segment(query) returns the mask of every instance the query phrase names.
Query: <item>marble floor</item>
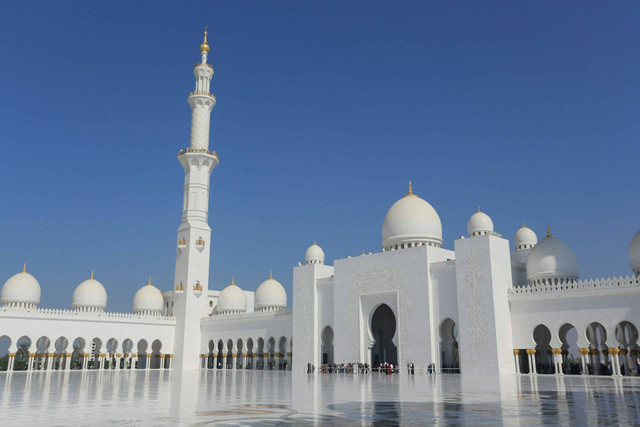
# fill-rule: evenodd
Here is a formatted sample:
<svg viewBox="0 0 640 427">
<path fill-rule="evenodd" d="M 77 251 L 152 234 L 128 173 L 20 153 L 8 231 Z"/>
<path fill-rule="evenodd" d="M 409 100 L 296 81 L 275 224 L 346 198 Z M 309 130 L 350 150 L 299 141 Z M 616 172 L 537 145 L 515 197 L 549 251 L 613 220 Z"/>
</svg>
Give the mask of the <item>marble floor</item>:
<svg viewBox="0 0 640 427">
<path fill-rule="evenodd" d="M 144 425 L 367 425 L 375 424 L 388 425 L 474 424 L 479 425 L 585 425 L 602 423 L 628 425 L 640 423 L 640 378 L 613 379 L 609 377 L 499 376 L 400 374 L 389 376 L 381 374 L 357 375 L 350 374 L 310 375 L 271 371 L 111 371 L 55 372 L 17 372 L 0 374 L 0 412 L 2 425 L 87 425 L 91 424 Z"/>
</svg>

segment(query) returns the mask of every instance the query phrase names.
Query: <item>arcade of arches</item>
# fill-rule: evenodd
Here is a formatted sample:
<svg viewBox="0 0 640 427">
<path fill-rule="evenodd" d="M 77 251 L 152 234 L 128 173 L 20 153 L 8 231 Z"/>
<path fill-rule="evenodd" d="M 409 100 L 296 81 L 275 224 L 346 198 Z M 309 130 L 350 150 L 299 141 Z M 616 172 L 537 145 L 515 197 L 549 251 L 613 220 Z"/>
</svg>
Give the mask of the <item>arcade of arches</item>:
<svg viewBox="0 0 640 427">
<path fill-rule="evenodd" d="M 162 353 L 162 343 L 159 339 L 149 341 L 142 339 L 136 342 L 128 338 L 119 343 L 116 338 L 101 339 L 96 337 L 88 341 L 80 337 L 71 340 L 65 337 L 60 337 L 54 340 L 44 335 L 34 340 L 28 336 L 22 336 L 14 342 L 11 337 L 6 336 L 0 336 L 0 347 L 9 348 L 9 352 L 0 358 L 0 370 L 17 371 L 88 370 L 165 369 L 170 369 L 173 355 Z"/>
<path fill-rule="evenodd" d="M 551 328 L 543 324 L 536 325 L 532 332 L 535 347 L 524 349 L 514 349 L 514 354 L 517 373 L 543 374 L 604 375 L 638 375 L 640 370 L 640 349 L 638 345 L 638 329 L 632 322 L 625 321 L 618 323 L 613 329 L 607 330 L 601 323 L 593 322 L 585 327 L 582 340 L 579 332 L 573 324 L 566 323 L 553 331 L 558 338 L 559 345 L 551 345 L 554 341 Z"/>
<path fill-rule="evenodd" d="M 208 339 L 208 352 L 200 355 L 202 369 L 226 369 L 287 370 L 291 370 L 292 344 L 291 339 L 283 336 L 278 339 L 274 337 L 263 338 L 233 339 Z"/>
</svg>

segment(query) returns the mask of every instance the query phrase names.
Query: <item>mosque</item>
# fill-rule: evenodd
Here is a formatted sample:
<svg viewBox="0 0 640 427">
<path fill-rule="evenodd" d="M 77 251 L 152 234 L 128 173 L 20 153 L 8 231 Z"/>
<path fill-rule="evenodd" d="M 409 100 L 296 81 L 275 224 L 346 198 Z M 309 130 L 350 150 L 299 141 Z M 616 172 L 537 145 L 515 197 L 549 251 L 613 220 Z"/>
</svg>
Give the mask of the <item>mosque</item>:
<svg viewBox="0 0 640 427">
<path fill-rule="evenodd" d="M 479 210 L 468 219 L 467 236 L 454 241 L 452 250 L 443 247 L 441 218 L 433 207 L 408 188 L 408 193 L 391 205 L 382 223 L 382 251 L 326 262 L 324 252 L 315 242 L 306 250 L 305 263 L 293 267 L 292 309 L 287 308 L 288 297 L 282 285 L 271 276 L 259 285 L 255 292 L 243 290 L 234 281 L 221 291 L 208 288 L 211 234 L 208 219 L 210 175 L 219 162 L 218 154 L 209 148 L 210 113 L 217 102 L 209 87 L 215 70 L 207 61 L 209 49 L 206 30 L 199 63 L 194 66 L 195 89 L 187 98 L 192 111 L 190 146 L 177 154 L 185 173 L 183 213 L 176 237 L 176 264 L 173 290 L 159 290 L 150 281 L 135 292 L 131 313 L 107 312 L 107 291 L 94 275 L 76 286 L 69 309 L 40 309 L 41 285 L 25 268 L 5 281 L 0 294 L 0 337 L 10 341 L 6 370 L 247 369 L 276 369 L 303 372 L 308 362 L 316 366 L 328 363 L 413 364 L 420 370 L 433 363 L 439 372 L 506 374 L 635 374 L 639 360 L 638 329 L 640 322 L 640 231 L 634 235 L 629 248 L 631 276 L 605 279 L 580 279 L 578 260 L 570 247 L 548 231 L 541 241 L 532 230 L 524 226 L 515 232 L 513 243 L 495 231 L 491 217 Z"/>
</svg>

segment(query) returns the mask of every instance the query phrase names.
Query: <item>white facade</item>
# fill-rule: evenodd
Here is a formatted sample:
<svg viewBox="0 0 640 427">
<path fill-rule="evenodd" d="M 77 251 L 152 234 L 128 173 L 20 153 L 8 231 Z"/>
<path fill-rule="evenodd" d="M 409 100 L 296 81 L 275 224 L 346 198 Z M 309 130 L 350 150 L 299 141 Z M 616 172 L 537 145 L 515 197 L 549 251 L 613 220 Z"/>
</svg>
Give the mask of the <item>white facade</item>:
<svg viewBox="0 0 640 427">
<path fill-rule="evenodd" d="M 40 309 L 40 283 L 25 270 L 9 278 L 0 294 L 0 337 L 10 338 L 8 369 L 150 369 L 159 368 L 204 369 L 293 369 L 302 373 L 308 364 L 363 363 L 376 366 L 382 363 L 413 364 L 420 370 L 433 363 L 437 371 L 498 374 L 513 373 L 594 373 L 629 374 L 638 363 L 638 327 L 640 323 L 640 231 L 628 247 L 632 277 L 580 281 L 578 260 L 569 246 L 549 234 L 539 242 L 534 232 L 524 226 L 516 231 L 513 244 L 494 231 L 491 217 L 480 211 L 472 215 L 467 225 L 468 237 L 453 241 L 453 250 L 443 248 L 441 219 L 433 206 L 413 193 L 410 183 L 409 193 L 392 204 L 382 222 L 381 252 L 336 260 L 332 266 L 325 264 L 325 252 L 315 243 L 306 250 L 305 264 L 293 268 L 292 309 L 287 309 L 287 295 L 281 284 L 270 276 L 253 292 L 242 290 L 234 281 L 222 290 L 209 290 L 211 231 L 208 221 L 210 175 L 220 160 L 209 146 L 210 113 L 217 102 L 209 87 L 215 70 L 206 62 L 209 50 L 205 35 L 200 62 L 194 66 L 195 90 L 187 98 L 192 111 L 190 146 L 179 152 L 178 159 L 185 173 L 182 217 L 177 233 L 175 280 L 173 289 L 161 291 L 149 282 L 135 294 L 131 315 L 107 312 L 107 290 L 93 275 L 76 288 L 70 310 Z"/>
</svg>

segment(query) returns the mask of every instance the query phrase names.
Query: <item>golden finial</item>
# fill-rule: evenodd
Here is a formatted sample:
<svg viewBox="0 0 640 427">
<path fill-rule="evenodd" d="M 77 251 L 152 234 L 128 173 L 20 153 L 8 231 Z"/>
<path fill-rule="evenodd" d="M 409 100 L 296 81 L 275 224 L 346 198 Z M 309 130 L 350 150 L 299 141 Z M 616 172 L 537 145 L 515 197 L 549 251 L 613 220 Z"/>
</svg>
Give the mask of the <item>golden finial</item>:
<svg viewBox="0 0 640 427">
<path fill-rule="evenodd" d="M 204 36 L 204 40 L 200 47 L 201 52 L 209 52 L 210 48 L 207 42 L 207 33 L 208 35 L 207 28 L 209 27 L 205 26 Z"/>
<path fill-rule="evenodd" d="M 548 224 L 547 225 L 547 233 L 546 237 L 549 238 L 553 237 L 552 236 L 550 232 L 550 228 Z"/>
<path fill-rule="evenodd" d="M 478 206 L 478 212 L 481 212 L 481 208 L 482 207 Z"/>
<path fill-rule="evenodd" d="M 28 264 L 24 263 L 23 270 L 23 272 L 26 272 L 26 265 Z"/>
<path fill-rule="evenodd" d="M 403 197 L 415 196 L 414 195 L 412 191 L 412 182 L 410 179 L 409 184 L 409 191 L 407 195 Z"/>
<path fill-rule="evenodd" d="M 523 228 L 527 227 L 526 226 L 525 222 L 523 220 L 522 227 Z"/>
<path fill-rule="evenodd" d="M 273 279 L 272 273 L 272 269 L 270 272 L 270 276 L 269 279 Z"/>
<path fill-rule="evenodd" d="M 314 243 L 312 244 L 317 245 L 316 241 L 314 238 Z"/>
<path fill-rule="evenodd" d="M 232 277 L 232 281 L 231 285 L 235 285 L 235 277 Z"/>
<path fill-rule="evenodd" d="M 151 280 L 151 276 L 149 276 L 149 278 L 147 286 L 151 286 L 152 285 Z"/>
<path fill-rule="evenodd" d="M 92 270 L 91 273 L 90 279 L 93 279 L 94 277 L 94 270 Z"/>
</svg>

